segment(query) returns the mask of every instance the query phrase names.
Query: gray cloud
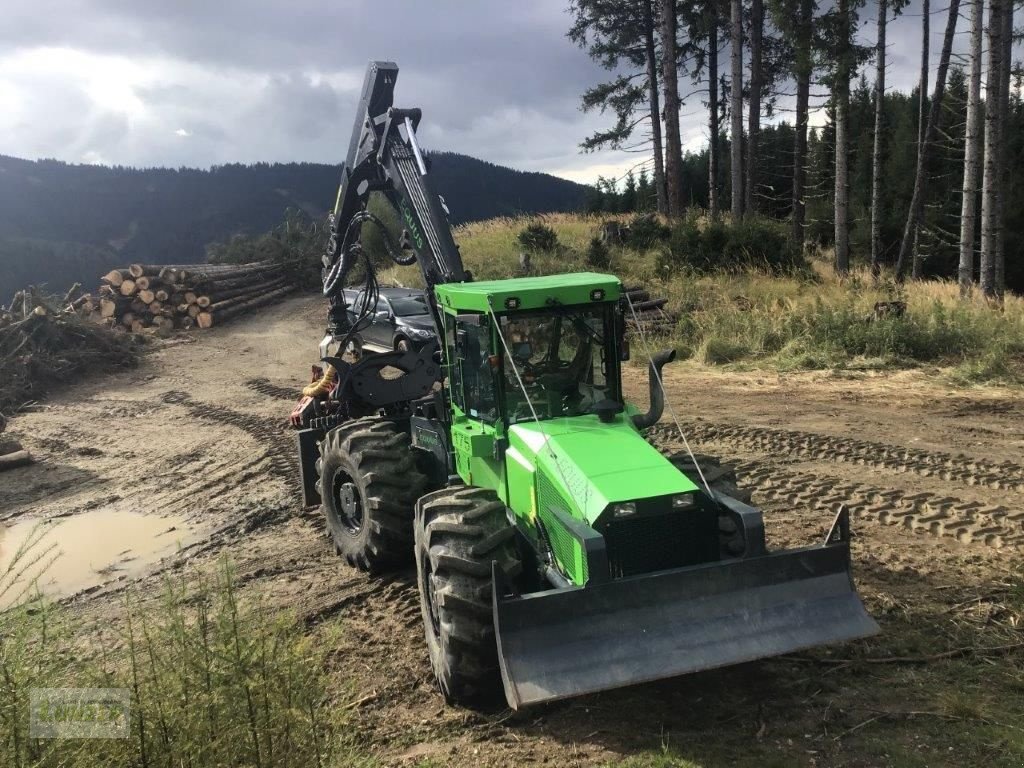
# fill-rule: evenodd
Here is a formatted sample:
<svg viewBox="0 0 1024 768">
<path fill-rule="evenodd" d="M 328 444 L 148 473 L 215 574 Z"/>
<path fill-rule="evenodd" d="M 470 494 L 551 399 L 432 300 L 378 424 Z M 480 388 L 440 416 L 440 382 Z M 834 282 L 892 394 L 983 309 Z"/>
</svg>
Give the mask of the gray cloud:
<svg viewBox="0 0 1024 768">
<path fill-rule="evenodd" d="M 0 32 L 0 99 L 10 95 L 14 106 L 0 115 L 1 153 L 139 165 L 206 165 L 236 161 L 340 161 L 366 62 L 377 57 L 399 62 L 398 104 L 424 108 L 423 142 L 431 148 L 458 151 L 520 168 L 595 175 L 599 165 L 622 168 L 643 158 L 625 153 L 578 154 L 578 142 L 611 119 L 579 111 L 579 93 L 607 75 L 564 37 L 569 21 L 562 0 L 478 1 L 286 0 L 132 0 L 48 0 L 7 8 Z M 891 85 L 907 90 L 916 82 L 920 1 L 916 0 L 890 29 Z M 683 107 L 684 144 L 696 147 L 706 135 L 699 95 Z M 932 16 L 932 47 L 937 56 L 944 20 L 944 8 Z M 873 3 L 863 14 L 862 41 L 873 41 Z"/>
</svg>

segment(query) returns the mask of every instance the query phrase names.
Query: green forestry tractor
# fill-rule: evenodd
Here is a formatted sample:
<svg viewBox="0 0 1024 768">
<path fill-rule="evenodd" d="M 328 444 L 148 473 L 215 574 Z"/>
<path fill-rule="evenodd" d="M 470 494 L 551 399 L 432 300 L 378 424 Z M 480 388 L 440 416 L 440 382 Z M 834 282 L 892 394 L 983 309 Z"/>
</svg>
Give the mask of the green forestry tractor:
<svg viewBox="0 0 1024 768">
<path fill-rule="evenodd" d="M 849 516 L 841 509 L 821 545 L 767 552 L 761 513 L 736 486 L 732 471 L 691 454 L 666 458 L 643 437 L 664 411 L 661 368 L 675 356 L 671 351 L 649 356 L 650 406 L 645 413 L 624 401 L 620 366 L 630 357 L 625 328 L 632 308 L 616 276 L 585 273 L 475 282 L 464 266 L 415 133 L 422 113 L 391 106 L 398 68 L 388 61 L 369 65 L 331 222 L 331 238 L 324 260 L 324 294 L 330 301 L 328 329 L 319 349 L 323 363 L 292 414 L 298 437 L 303 492 L 306 505 L 321 505 L 335 550 L 353 567 L 376 573 L 414 559 L 427 647 L 437 682 L 448 701 L 471 701 L 496 690 L 499 678 L 512 708 L 748 661 L 873 634 L 878 630 L 855 592 L 850 573 Z M 360 232 L 366 226 L 378 227 L 390 257 L 398 264 L 419 265 L 437 334 L 420 345 L 353 357 L 360 333 L 375 316 L 378 291 L 373 262 L 362 249 Z M 404 230 L 397 244 L 366 204 L 376 191 L 395 207 Z M 357 273 L 363 289 L 356 294 L 346 282 Z"/>
</svg>

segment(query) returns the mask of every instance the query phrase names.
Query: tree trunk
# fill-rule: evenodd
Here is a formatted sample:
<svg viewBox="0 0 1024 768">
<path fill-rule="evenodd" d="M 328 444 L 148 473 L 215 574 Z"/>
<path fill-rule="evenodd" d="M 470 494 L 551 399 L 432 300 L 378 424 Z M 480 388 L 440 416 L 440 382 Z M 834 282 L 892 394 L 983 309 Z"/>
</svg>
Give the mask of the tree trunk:
<svg viewBox="0 0 1024 768">
<path fill-rule="evenodd" d="M 746 162 L 745 200 L 744 207 L 745 212 L 753 214 L 756 210 L 758 142 L 760 125 L 762 68 L 762 42 L 764 22 L 764 7 L 763 0 L 752 0 L 751 26 L 750 33 L 751 62 L 750 66 L 748 128 Z"/>
<path fill-rule="evenodd" d="M 1009 142 L 1007 138 L 1010 113 L 1010 104 L 1009 99 L 1012 62 L 1014 3 L 1010 0 L 1004 0 L 1002 35 L 1003 50 L 1001 60 L 1002 65 L 999 96 L 1000 110 L 1001 175 L 998 214 L 1000 221 L 996 236 L 996 248 L 994 270 L 994 288 L 998 301 L 1002 304 L 1005 292 L 1005 263 L 1006 207 L 1010 186 L 1010 171 Z"/>
<path fill-rule="evenodd" d="M 661 115 L 655 41 L 654 21 L 652 11 L 652 0 L 644 0 L 642 9 L 645 41 L 645 54 L 648 85 L 648 91 L 654 164 L 654 182 L 657 200 L 657 209 L 660 214 L 667 214 L 668 210 L 661 126 Z"/>
<path fill-rule="evenodd" d="M 995 265 L 1001 220 L 999 214 L 999 202 L 1001 182 L 1000 162 L 1002 155 L 1000 115 L 1001 109 L 998 95 L 1002 77 L 1002 60 L 1004 48 L 1002 38 L 1003 0 L 990 0 L 988 31 L 988 66 L 986 79 L 984 155 L 982 212 L 980 288 L 985 297 L 992 300 L 996 297 L 995 276 Z"/>
<path fill-rule="evenodd" d="M 679 122 L 679 98 L 678 94 L 676 38 L 677 23 L 675 2 L 662 2 L 661 36 L 662 42 L 662 77 L 665 99 L 666 159 L 665 168 L 667 195 L 669 217 L 675 219 L 682 218 L 683 204 L 681 190 L 681 144 Z"/>
<path fill-rule="evenodd" d="M 888 9 L 887 0 L 879 0 L 876 43 L 876 68 L 874 138 L 872 164 L 871 227 L 871 274 L 876 277 L 880 274 L 881 264 L 881 244 L 880 240 L 881 224 L 880 214 L 882 187 L 883 123 L 884 111 L 886 58 L 886 29 Z"/>
<path fill-rule="evenodd" d="M 805 214 L 806 210 L 804 195 L 806 179 L 809 96 L 810 82 L 813 71 L 811 47 L 813 0 L 801 0 L 797 27 L 795 76 L 796 84 L 796 108 L 795 121 L 792 202 L 792 238 L 802 249 L 804 242 Z"/>
<path fill-rule="evenodd" d="M 837 73 L 833 96 L 835 104 L 835 172 L 834 205 L 835 263 L 836 272 L 841 276 L 848 273 L 850 262 L 849 220 L 849 169 L 848 146 L 849 100 L 852 48 L 849 0 L 838 0 L 839 28 L 838 27 Z"/>
<path fill-rule="evenodd" d="M 919 92 L 918 119 L 918 154 L 919 158 L 922 150 L 926 125 L 928 80 L 930 49 L 930 0 L 923 0 L 922 9 L 922 45 Z M 912 247 L 912 256 L 913 262 L 912 275 L 915 280 L 920 278 L 921 265 L 920 246 L 920 220 L 915 224 Z"/>
<path fill-rule="evenodd" d="M 973 0 L 972 5 L 969 61 L 968 96 L 966 126 L 963 192 L 961 220 L 958 278 L 961 297 L 969 297 L 973 280 L 975 240 L 977 227 L 978 179 L 980 170 L 982 127 L 980 89 L 983 64 L 982 57 L 984 0 Z"/>
<path fill-rule="evenodd" d="M 937 131 L 946 80 L 959 11 L 959 0 L 951 0 L 936 79 L 923 135 L 918 153 L 917 166 L 911 202 L 896 269 L 898 279 L 902 279 L 916 230 L 919 226 L 924 206 L 924 184 L 930 146 Z"/>
<path fill-rule="evenodd" d="M 742 0 L 731 0 L 731 32 L 730 36 L 731 60 L 730 114 L 731 118 L 731 214 L 736 221 L 743 216 L 743 179 L 742 146 L 743 142 L 742 129 L 743 116 L 742 103 L 742 56 L 743 42 L 742 19 Z"/>
<path fill-rule="evenodd" d="M 717 218 L 720 206 L 718 197 L 719 157 L 720 150 L 719 139 L 719 113 L 718 72 L 718 13 L 716 0 L 709 1 L 708 39 L 708 73 L 709 95 L 708 105 L 709 119 L 709 163 L 708 172 L 709 194 L 709 213 L 712 218 Z"/>
</svg>

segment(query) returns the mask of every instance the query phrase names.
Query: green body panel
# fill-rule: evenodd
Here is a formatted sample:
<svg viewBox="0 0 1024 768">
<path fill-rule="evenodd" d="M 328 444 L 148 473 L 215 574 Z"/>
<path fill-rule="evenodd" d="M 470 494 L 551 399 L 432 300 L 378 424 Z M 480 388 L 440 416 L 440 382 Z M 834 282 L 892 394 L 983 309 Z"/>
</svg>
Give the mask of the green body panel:
<svg viewBox="0 0 1024 768">
<path fill-rule="evenodd" d="M 695 491 L 696 486 L 638 433 L 627 416 L 621 415 L 609 423 L 602 423 L 595 414 L 513 425 L 509 430 L 509 445 L 537 468 L 563 499 L 565 511 L 582 522 L 592 526 L 609 504 Z M 529 511 L 512 506 L 513 512 L 524 517 Z"/>
<path fill-rule="evenodd" d="M 494 458 L 495 429 L 476 420 L 464 417 L 454 421 L 451 428 L 452 442 L 455 453 L 457 472 L 466 484 L 496 490 L 504 498 L 505 475 L 503 462 Z"/>
<path fill-rule="evenodd" d="M 483 312 L 493 311 L 500 312 L 506 310 L 506 301 L 511 298 L 518 300 L 517 311 L 544 308 L 554 302 L 562 304 L 585 304 L 595 300 L 590 296 L 593 290 L 603 291 L 602 301 L 617 301 L 621 293 L 621 284 L 616 276 L 605 274 L 584 272 L 579 273 L 519 278 L 503 280 L 443 284 L 435 287 L 435 293 L 441 307 L 450 312 L 468 311 Z"/>
</svg>

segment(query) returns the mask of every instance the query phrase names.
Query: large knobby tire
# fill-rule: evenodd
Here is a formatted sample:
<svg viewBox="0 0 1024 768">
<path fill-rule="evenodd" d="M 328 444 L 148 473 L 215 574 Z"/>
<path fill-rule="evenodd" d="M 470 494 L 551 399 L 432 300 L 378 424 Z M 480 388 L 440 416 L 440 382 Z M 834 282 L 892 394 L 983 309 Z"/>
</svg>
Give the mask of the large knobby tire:
<svg viewBox="0 0 1024 768">
<path fill-rule="evenodd" d="M 362 418 L 345 423 L 330 431 L 320 445 L 321 458 L 317 463 L 323 511 L 336 552 L 352 566 L 365 571 L 378 572 L 389 566 L 408 561 L 413 545 L 413 521 L 415 501 L 426 486 L 426 478 L 417 470 L 408 435 L 391 422 L 373 418 Z"/>
<path fill-rule="evenodd" d="M 417 506 L 415 531 L 417 575 L 427 646 L 433 672 L 446 699 L 453 703 L 481 702 L 490 699 L 501 687 L 492 614 L 492 561 L 496 561 L 510 579 L 516 578 L 523 568 L 515 542 L 515 533 L 506 516 L 506 508 L 493 491 L 470 487 L 458 487 L 435 492 L 423 497 Z"/>
<path fill-rule="evenodd" d="M 712 490 L 738 500 L 749 506 L 752 502 L 752 490 L 739 487 L 735 471 L 729 464 L 723 465 L 717 457 L 695 453 L 692 459 L 690 454 L 684 451 L 668 456 L 669 460 L 699 488 L 704 489 L 705 479 Z M 734 556 L 742 554 L 746 547 L 742 532 L 732 517 L 723 515 L 719 519 L 719 529 L 720 549 L 725 555 Z M 702 472 L 704 480 L 700 478 Z M 696 466 L 700 467 L 699 473 Z"/>
</svg>

